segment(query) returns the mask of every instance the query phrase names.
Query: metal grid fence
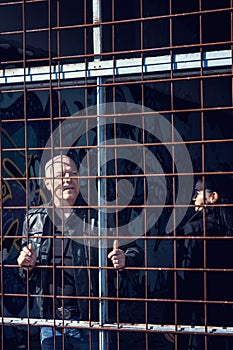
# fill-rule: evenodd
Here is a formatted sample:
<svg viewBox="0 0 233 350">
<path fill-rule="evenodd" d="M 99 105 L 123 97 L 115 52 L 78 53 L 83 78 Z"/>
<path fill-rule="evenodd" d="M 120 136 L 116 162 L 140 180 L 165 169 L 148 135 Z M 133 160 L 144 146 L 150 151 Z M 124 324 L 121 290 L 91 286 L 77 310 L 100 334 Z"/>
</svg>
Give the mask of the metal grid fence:
<svg viewBox="0 0 233 350">
<path fill-rule="evenodd" d="M 232 32 L 233 0 L 212 1 L 196 0 L 191 2 L 170 0 L 163 1 L 135 0 L 126 2 L 121 0 L 84 0 L 78 4 L 73 0 L 14 0 L 0 3 L 0 47 L 1 183 L 2 192 L 1 213 L 1 349 L 7 349 L 12 344 L 30 349 L 40 348 L 38 333 L 41 326 L 50 326 L 55 329 L 88 329 L 92 335 L 99 333 L 99 349 L 127 349 L 132 346 L 137 349 L 184 349 L 192 343 L 192 349 L 211 349 L 212 342 L 217 350 L 232 342 L 232 293 L 228 292 L 233 269 L 231 262 L 231 236 L 219 237 L 218 231 L 209 234 L 205 211 L 203 211 L 204 232 L 188 241 L 181 228 L 194 212 L 192 192 L 197 176 L 209 175 L 227 178 L 232 176 Z M 90 304 L 95 300 L 99 306 L 98 320 L 90 317 L 84 321 L 57 319 L 54 312 L 58 296 L 53 293 L 53 317 L 46 319 L 38 316 L 36 293 L 30 291 L 30 282 L 21 279 L 17 262 L 21 242 L 23 221 L 29 210 L 44 207 L 49 197 L 43 182 L 43 160 L 60 153 L 70 154 L 79 168 L 80 190 L 85 203 L 76 207 L 85 213 L 85 224 L 80 230 L 78 241 L 86 240 L 89 253 L 93 242 L 98 242 L 99 262 L 94 267 L 89 256 L 83 271 L 98 271 L 98 295 L 92 295 L 90 277 L 88 294 L 83 298 Z M 144 252 L 144 262 L 139 266 L 126 267 L 125 272 L 115 271 L 107 259 L 107 249 L 111 247 L 114 238 L 123 244 L 137 241 Z M 186 241 L 199 244 L 201 265 L 180 265 L 178 250 L 179 244 Z M 214 264 L 208 266 L 210 242 L 215 242 L 219 250 Z M 212 295 L 208 290 L 218 288 L 208 283 L 213 273 L 223 293 Z M 190 280 L 198 286 L 197 291 L 191 290 L 185 294 L 179 289 L 191 284 Z M 114 276 L 114 294 L 108 291 L 112 272 Z M 232 201 L 217 206 L 232 209 Z M 165 339 L 165 334 L 174 336 L 174 343 Z M 180 284 L 186 274 L 190 277 L 185 285 Z M 200 315 L 199 319 L 193 319 L 191 314 Z M 227 261 L 221 259 L 229 253 Z M 93 214 L 96 220 L 92 226 Z M 66 270 L 62 263 L 60 270 Z"/>
</svg>

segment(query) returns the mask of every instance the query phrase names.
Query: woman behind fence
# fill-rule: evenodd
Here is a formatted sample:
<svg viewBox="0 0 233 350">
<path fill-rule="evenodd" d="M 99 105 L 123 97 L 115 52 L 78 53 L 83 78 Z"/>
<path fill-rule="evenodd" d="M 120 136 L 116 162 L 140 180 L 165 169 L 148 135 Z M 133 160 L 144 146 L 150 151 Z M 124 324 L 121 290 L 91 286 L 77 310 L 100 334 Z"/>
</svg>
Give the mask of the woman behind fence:
<svg viewBox="0 0 233 350">
<path fill-rule="evenodd" d="M 208 326 L 207 330 L 213 330 L 207 335 L 195 333 L 195 329 L 193 327 L 193 333 L 183 333 L 182 331 L 178 337 L 173 334 L 165 334 L 166 339 L 174 343 L 177 342 L 177 349 L 182 350 L 200 350 L 204 349 L 213 350 L 226 350 L 233 349 L 233 337 L 227 335 L 227 327 L 233 327 L 233 303 L 233 289 L 231 281 L 233 280 L 233 212 L 232 199 L 233 195 L 232 178 L 225 175 L 217 175 L 213 176 L 203 176 L 197 179 L 195 186 L 195 192 L 193 196 L 194 207 L 196 212 L 194 216 L 177 232 L 177 235 L 185 237 L 178 240 L 177 249 L 177 267 L 182 269 L 177 271 L 177 298 L 179 302 L 177 304 L 177 324 L 193 326 Z M 217 335 L 216 330 L 223 330 L 224 335 Z"/>
</svg>

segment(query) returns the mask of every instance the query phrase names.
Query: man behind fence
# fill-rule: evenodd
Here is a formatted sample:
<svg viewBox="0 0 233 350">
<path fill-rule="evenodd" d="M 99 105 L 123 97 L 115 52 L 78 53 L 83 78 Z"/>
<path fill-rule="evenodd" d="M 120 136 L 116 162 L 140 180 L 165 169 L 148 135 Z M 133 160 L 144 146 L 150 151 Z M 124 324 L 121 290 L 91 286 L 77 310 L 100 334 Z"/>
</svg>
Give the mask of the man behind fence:
<svg viewBox="0 0 233 350">
<path fill-rule="evenodd" d="M 37 295 L 37 303 L 41 318 L 50 319 L 98 321 L 98 302 L 99 290 L 98 247 L 86 246 L 82 240 L 71 237 L 66 233 L 74 230 L 79 231 L 80 227 L 74 227 L 76 215 L 83 216 L 83 208 L 77 205 L 79 194 L 79 183 L 78 172 L 75 162 L 69 157 L 65 155 L 59 155 L 49 160 L 45 166 L 45 186 L 52 196 L 52 201 L 43 207 L 30 209 L 25 219 L 23 232 L 22 249 L 17 260 L 20 267 L 20 273 L 26 281 L 29 281 L 29 287 L 32 295 Z M 78 328 L 46 327 L 42 326 L 40 335 L 42 350 L 64 349 L 68 350 L 89 349 L 98 349 L 98 331 Z M 116 244 L 107 256 L 115 270 L 122 271 L 128 266 L 141 266 L 143 262 L 143 251 L 136 243 L 132 243 L 119 249 Z M 111 282 L 108 278 L 108 288 Z M 82 236 L 83 232 L 76 234 Z"/>
</svg>

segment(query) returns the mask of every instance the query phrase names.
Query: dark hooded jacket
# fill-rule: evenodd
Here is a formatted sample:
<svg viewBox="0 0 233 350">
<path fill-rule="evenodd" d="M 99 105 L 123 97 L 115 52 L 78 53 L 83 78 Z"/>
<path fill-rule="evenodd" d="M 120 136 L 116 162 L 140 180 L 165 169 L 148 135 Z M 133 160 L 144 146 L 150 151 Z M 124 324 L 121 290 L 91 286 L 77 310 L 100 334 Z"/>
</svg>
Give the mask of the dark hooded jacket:
<svg viewBox="0 0 233 350">
<path fill-rule="evenodd" d="M 233 274 L 230 270 L 233 266 L 233 240 L 231 236 L 226 237 L 226 233 L 216 220 L 211 210 L 204 209 L 196 214 L 177 232 L 177 236 L 184 236 L 177 241 L 177 260 L 176 287 L 176 298 L 180 301 L 177 305 L 177 323 L 181 325 L 198 326 L 208 325 L 209 326 L 224 327 L 233 325 L 233 306 L 229 303 L 233 301 L 233 290 L 230 282 L 233 278 Z M 205 350 L 204 335 L 191 333 L 190 335 L 184 334 L 178 337 L 178 349 L 183 350 Z M 215 335 L 208 337 L 208 349 L 214 350 L 219 349 L 223 350 L 232 348 L 233 344 L 232 337 L 218 337 Z M 171 276 L 170 290 L 174 296 L 174 277 Z M 169 308 L 170 321 L 174 322 L 174 316 Z"/>
<path fill-rule="evenodd" d="M 233 291 L 229 286 L 229 281 L 233 277 L 233 273 L 229 271 L 233 265 L 233 241 L 232 237 L 227 237 L 221 226 L 216 222 L 210 210 L 204 214 L 202 211 L 198 212 L 191 221 L 187 223 L 178 234 L 186 237 L 178 242 L 177 263 L 177 267 L 187 269 L 182 271 L 178 272 L 178 296 L 180 299 L 195 300 L 206 300 L 214 302 L 207 304 L 207 325 L 221 326 L 232 325 L 232 319 L 226 311 L 233 308 L 229 305 L 228 306 L 218 303 L 214 303 L 215 300 L 217 302 L 225 301 L 229 302 L 233 301 Z M 193 311 L 197 310 L 196 322 L 204 323 L 204 304 L 193 303 L 191 307 Z M 187 313 L 188 309 L 186 304 L 183 322 L 188 320 Z M 228 272 L 223 270 L 228 269 Z"/>
</svg>

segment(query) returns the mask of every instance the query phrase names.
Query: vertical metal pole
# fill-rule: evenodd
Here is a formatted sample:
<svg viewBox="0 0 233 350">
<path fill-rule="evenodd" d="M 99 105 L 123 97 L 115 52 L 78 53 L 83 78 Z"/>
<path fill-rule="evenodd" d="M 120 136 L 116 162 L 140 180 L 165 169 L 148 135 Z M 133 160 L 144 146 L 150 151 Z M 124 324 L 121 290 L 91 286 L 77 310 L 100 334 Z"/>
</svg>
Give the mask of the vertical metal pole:
<svg viewBox="0 0 233 350">
<path fill-rule="evenodd" d="M 99 61 L 102 50 L 102 35 L 101 16 L 101 0 L 93 0 L 93 25 L 94 23 L 93 32 L 93 47 L 95 58 L 94 56 L 94 61 Z"/>
<path fill-rule="evenodd" d="M 105 166 L 105 150 L 100 147 L 98 149 L 98 205 L 100 209 L 98 213 L 98 224 L 99 246 L 99 295 L 100 299 L 99 306 L 99 318 L 100 326 L 104 325 L 106 321 L 106 300 L 103 299 L 106 295 L 106 271 L 104 268 L 106 265 L 106 245 L 104 235 L 106 231 L 104 228 L 105 226 L 105 220 L 106 214 L 103 205 L 105 201 L 106 185 L 105 179 L 100 177 L 106 175 Z M 101 61 L 102 43 L 101 11 L 101 0 L 93 0 L 93 45 L 95 57 L 94 60 L 97 64 Z M 105 131 L 103 119 L 104 89 L 102 85 L 102 77 L 98 77 L 97 81 L 97 147 L 102 145 L 104 141 L 104 129 Z M 99 349 L 105 350 L 107 346 L 107 339 L 105 330 L 100 330 L 99 335 Z"/>
<path fill-rule="evenodd" d="M 98 150 L 98 176 L 100 176 L 98 180 L 98 204 L 99 208 L 98 215 L 98 225 L 99 247 L 99 295 L 100 299 L 99 304 L 99 318 L 100 326 L 106 323 L 106 300 L 103 300 L 107 293 L 106 282 L 106 271 L 104 268 L 106 265 L 106 258 L 107 254 L 106 249 L 105 229 L 106 225 L 106 215 L 105 210 L 103 206 L 105 199 L 106 187 L 106 183 L 105 179 L 100 177 L 106 175 L 105 166 L 105 151 L 101 146 Z M 99 85 L 103 81 L 100 76 L 97 80 L 97 100 L 99 103 L 97 101 L 97 131 L 98 143 L 99 145 L 103 144 L 104 138 L 104 129 L 103 120 L 101 116 L 102 110 L 103 92 L 103 88 Z M 106 345 L 107 339 L 105 331 L 101 330 L 99 336 L 99 349 L 104 350 L 106 349 Z"/>
</svg>

